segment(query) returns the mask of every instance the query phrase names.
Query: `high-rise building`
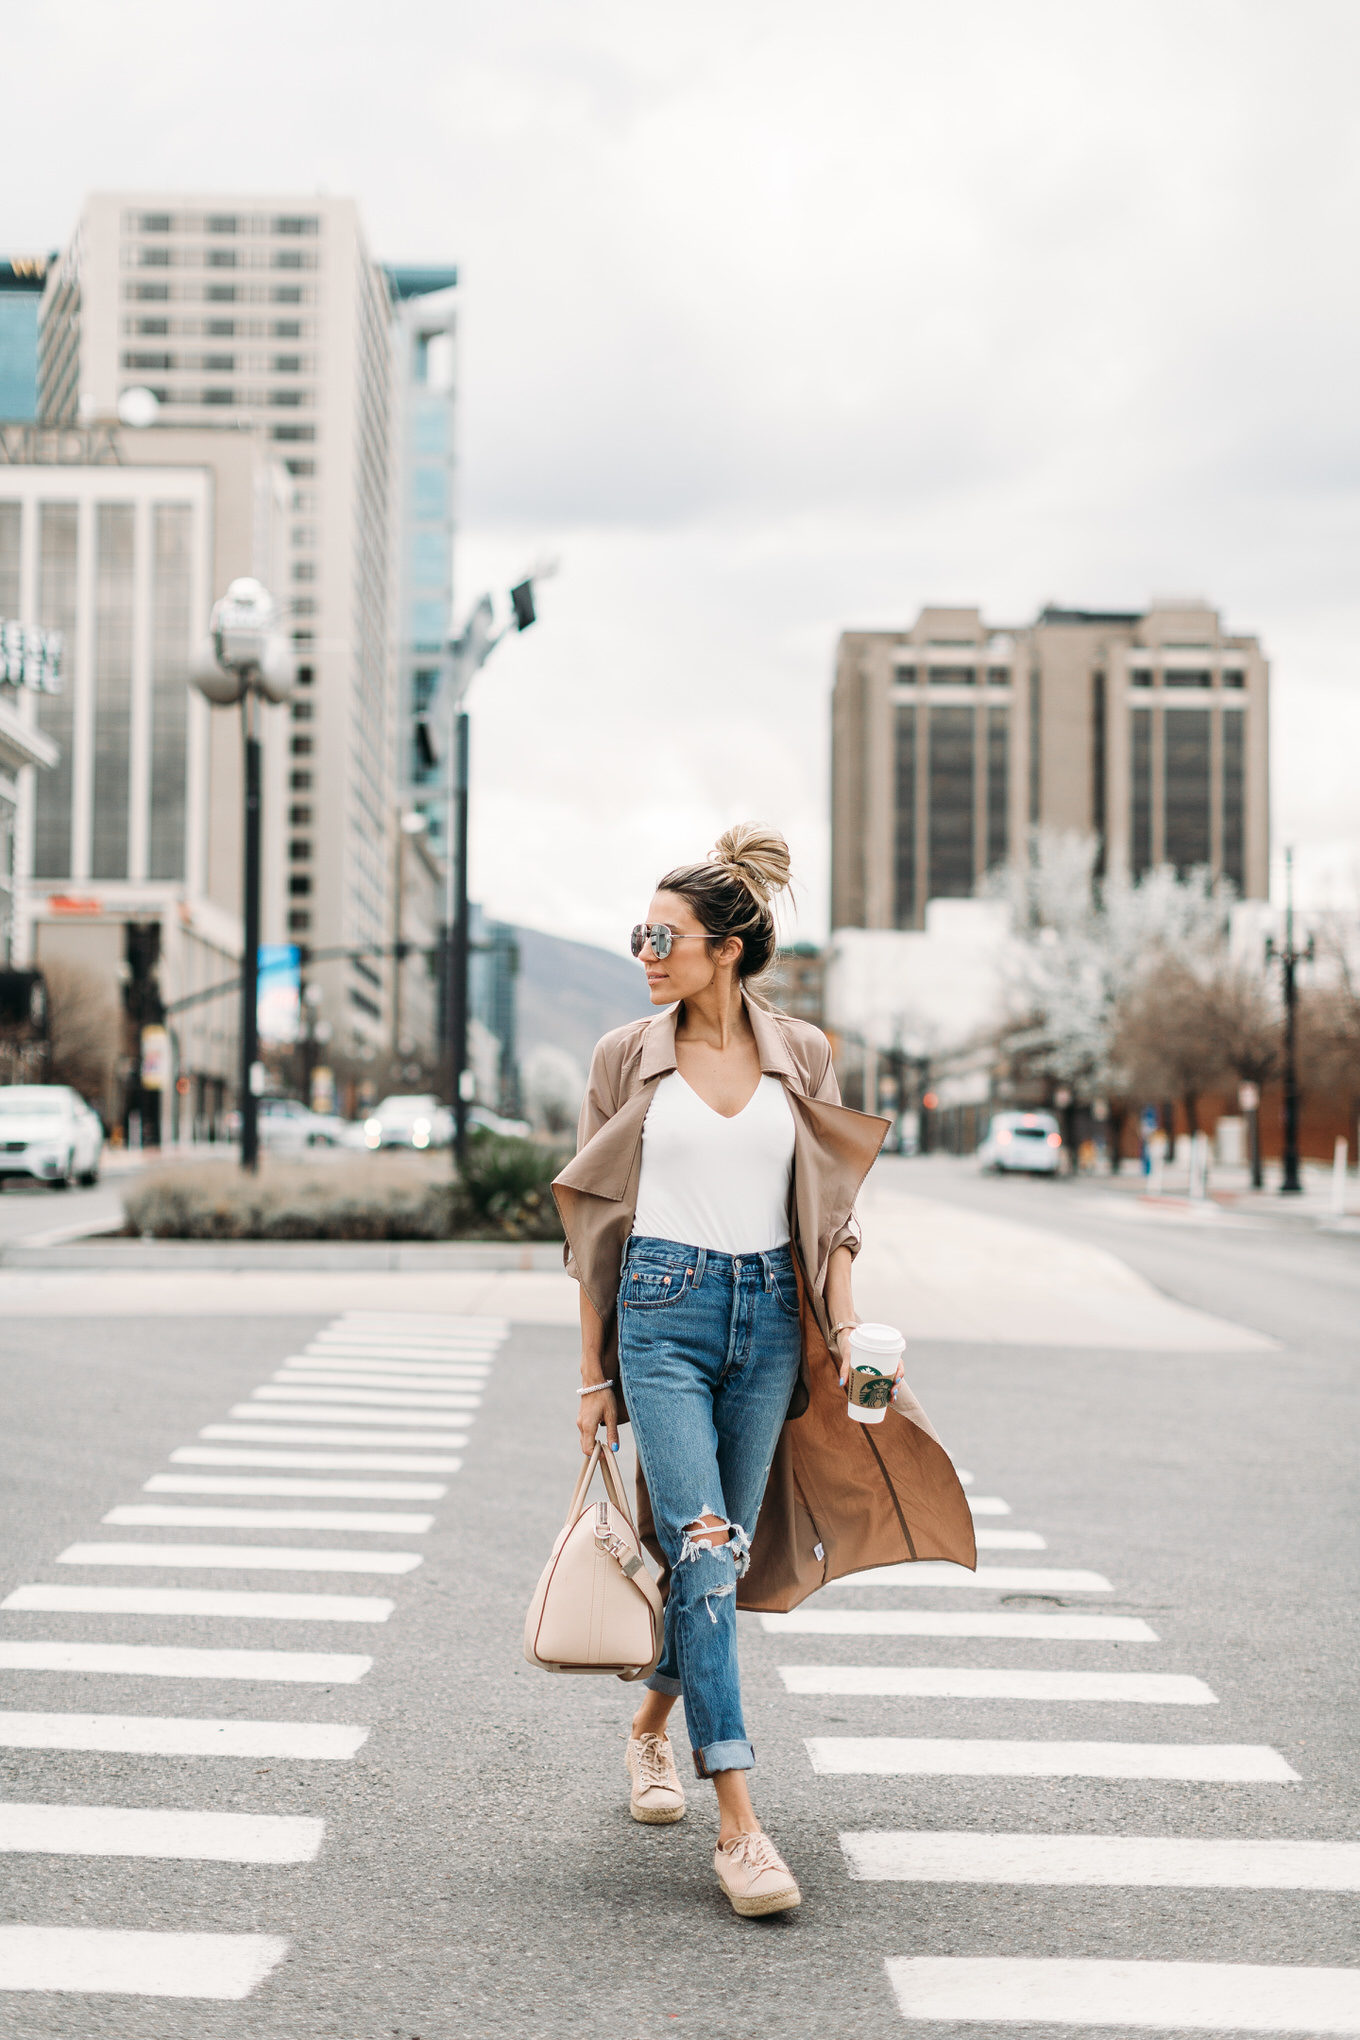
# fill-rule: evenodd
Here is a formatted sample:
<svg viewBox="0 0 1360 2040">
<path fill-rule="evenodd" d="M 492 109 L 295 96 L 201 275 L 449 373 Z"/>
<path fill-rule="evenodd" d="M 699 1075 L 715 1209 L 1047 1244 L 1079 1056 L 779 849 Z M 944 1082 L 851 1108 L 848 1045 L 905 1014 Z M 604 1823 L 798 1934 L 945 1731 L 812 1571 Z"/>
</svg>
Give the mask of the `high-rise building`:
<svg viewBox="0 0 1360 2040">
<path fill-rule="evenodd" d="M 38 315 L 50 257 L 0 256 L 0 420 L 30 422 L 37 417 Z"/>
<path fill-rule="evenodd" d="M 928 900 L 970 896 L 988 871 L 1022 852 L 1030 828 L 1047 825 L 1096 834 L 1103 865 L 1139 874 L 1155 866 L 1208 867 L 1247 897 L 1266 897 L 1268 882 L 1268 666 L 1255 637 L 1228 634 L 1208 604 L 1185 599 L 1157 601 L 1144 612 L 1094 612 L 1048 607 L 1028 626 L 995 628 L 973 608 L 925 608 L 909 631 L 847 631 L 839 642 L 833 703 L 832 926 L 921 929 Z"/>
<path fill-rule="evenodd" d="M 284 936 L 314 949 L 372 952 L 313 964 L 336 1043 L 350 1053 L 385 1048 L 391 1019 L 393 899 L 399 753 L 392 618 L 393 364 L 388 280 L 368 252 L 354 201 L 327 197 L 94 193 L 48 278 L 39 331 L 39 414 L 49 422 L 110 420 L 130 388 L 150 389 L 167 426 L 246 425 L 258 432 L 289 477 L 289 513 L 278 597 L 286 610 L 300 684 L 290 710 Z"/>
<path fill-rule="evenodd" d="M 239 999 L 220 992 L 237 978 L 242 939 L 242 748 L 238 716 L 209 706 L 188 684 L 190 661 L 216 590 L 245 573 L 273 582 L 287 547 L 291 485 L 260 430 L 47 428 L 10 426 L 0 440 L 0 613 L 61 636 L 59 688 L 15 701 L 48 769 L 31 774 L 20 796 L 16 846 L 14 957 L 49 974 L 51 990 L 90 1037 L 84 1076 L 108 1123 L 147 1126 L 148 1106 L 138 1095 L 137 1021 L 167 1021 L 182 1089 L 172 1131 L 222 1132 L 234 1085 Z M 291 725 L 285 708 L 263 711 L 263 939 L 284 940 L 285 823 Z"/>
</svg>

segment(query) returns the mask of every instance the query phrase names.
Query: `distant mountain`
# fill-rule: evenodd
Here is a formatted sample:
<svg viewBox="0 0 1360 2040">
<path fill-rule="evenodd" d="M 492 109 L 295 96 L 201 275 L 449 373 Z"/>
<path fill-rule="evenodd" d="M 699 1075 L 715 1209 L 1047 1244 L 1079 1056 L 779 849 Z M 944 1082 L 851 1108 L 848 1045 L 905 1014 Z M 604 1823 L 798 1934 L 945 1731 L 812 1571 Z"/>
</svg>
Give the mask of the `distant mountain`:
<svg viewBox="0 0 1360 2040">
<path fill-rule="evenodd" d="M 520 957 L 517 1004 L 518 1054 L 521 1063 L 540 1042 L 569 1051 L 584 1072 L 588 1070 L 594 1046 L 602 1035 L 632 1019 L 654 1014 L 640 964 L 594 946 L 562 939 L 531 928 L 515 927 Z"/>
</svg>

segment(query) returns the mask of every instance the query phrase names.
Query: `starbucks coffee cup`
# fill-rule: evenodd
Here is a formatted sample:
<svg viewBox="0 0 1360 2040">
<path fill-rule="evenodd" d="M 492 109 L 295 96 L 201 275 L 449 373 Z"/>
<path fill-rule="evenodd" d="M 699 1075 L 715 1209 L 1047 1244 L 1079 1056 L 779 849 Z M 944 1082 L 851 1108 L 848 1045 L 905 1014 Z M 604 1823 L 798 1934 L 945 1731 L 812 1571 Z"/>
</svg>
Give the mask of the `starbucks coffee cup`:
<svg viewBox="0 0 1360 2040">
<path fill-rule="evenodd" d="M 861 1324 L 852 1329 L 849 1340 L 852 1369 L 848 1386 L 848 1414 L 853 1421 L 868 1424 L 882 1423 L 891 1401 L 898 1363 L 906 1342 L 898 1330 L 883 1324 Z"/>
</svg>

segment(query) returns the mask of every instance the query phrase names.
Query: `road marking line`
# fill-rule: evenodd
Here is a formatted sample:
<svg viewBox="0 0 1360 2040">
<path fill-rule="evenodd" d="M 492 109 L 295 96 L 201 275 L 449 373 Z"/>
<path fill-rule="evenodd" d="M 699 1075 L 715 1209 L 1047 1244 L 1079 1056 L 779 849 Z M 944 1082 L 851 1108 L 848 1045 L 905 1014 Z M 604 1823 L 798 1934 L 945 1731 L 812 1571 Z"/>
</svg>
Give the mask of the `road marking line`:
<svg viewBox="0 0 1360 2040">
<path fill-rule="evenodd" d="M 1021 1885 L 1158 1887 L 1230 1889 L 1360 1890 L 1360 1843 L 1313 1840 L 1226 1839 L 903 1831 L 842 1834 L 840 1838 L 852 1877 L 860 1880 Z"/>
<path fill-rule="evenodd" d="M 362 1410 L 383 1409 L 404 1410 L 460 1410 L 481 1407 L 481 1397 L 473 1393 L 420 1390 L 314 1387 L 299 1385 L 284 1387 L 267 1382 L 251 1391 L 252 1403 L 314 1403 L 357 1406 Z"/>
<path fill-rule="evenodd" d="M 823 1666 L 780 1666 L 780 1676 L 788 1693 L 983 1700 L 1174 1705 L 1217 1705 L 1216 1696 L 1204 1681 L 1187 1675 L 924 1667 Z"/>
<path fill-rule="evenodd" d="M 904 1776 L 1074 1777 L 1288 1784 L 1300 1781 L 1299 1776 L 1276 1751 L 1264 1746 L 1058 1741 L 978 1740 L 948 1738 L 830 1737 L 805 1740 L 814 1772 L 824 1775 Z"/>
<path fill-rule="evenodd" d="M 16 1589 L 0 1603 L 0 1609 L 18 1612 L 184 1615 L 230 1618 L 305 1621 L 384 1622 L 396 1606 L 391 1600 L 373 1596 L 240 1591 L 107 1587 L 73 1587 L 33 1584 Z"/>
<path fill-rule="evenodd" d="M 485 1336 L 503 1340 L 508 1337 L 511 1327 L 509 1319 L 501 1316 L 467 1313 L 400 1311 L 378 1311 L 349 1308 L 332 1323 L 442 1329 L 460 1331 L 475 1331 Z"/>
<path fill-rule="evenodd" d="M 468 1424 L 468 1411 L 481 1407 L 480 1397 L 451 1398 L 439 1409 L 403 1405 L 366 1391 L 334 1403 L 328 1400 L 332 1392 L 316 1390 L 317 1408 L 309 1398 L 296 1399 L 292 1390 L 287 1391 L 287 1407 L 271 1402 L 262 1389 L 256 1392 L 258 1400 L 232 1407 L 228 1414 L 235 1421 L 294 1421 L 332 1424 L 405 1426 L 438 1429 Z M 361 1393 L 370 1399 L 360 1407 L 345 1406 Z"/>
<path fill-rule="evenodd" d="M 375 1452 L 302 1452 L 233 1450 L 211 1446 L 178 1447 L 168 1455 L 172 1463 L 225 1466 L 250 1466 L 343 1471 L 442 1472 L 457 1473 L 464 1463 L 457 1457 Z M 467 1441 L 460 1438 L 448 1440 L 449 1444 L 462 1445 Z"/>
<path fill-rule="evenodd" d="M 373 1658 L 359 1654 L 215 1649 L 188 1647 L 75 1643 L 53 1640 L 22 1642 L 0 1638 L 0 1670 L 203 1679 L 243 1680 L 274 1683 L 356 1684 L 372 1668 Z"/>
<path fill-rule="evenodd" d="M 975 1530 L 975 1542 L 977 1550 L 1023 1550 L 1038 1551 L 1048 1549 L 1047 1540 L 1039 1533 L 1017 1530 L 1008 1530 L 980 1527 Z"/>
<path fill-rule="evenodd" d="M 980 1566 L 974 1571 L 947 1561 L 923 1561 L 889 1565 L 851 1574 L 826 1584 L 841 1587 L 961 1587 L 995 1591 L 1066 1593 L 1104 1593 L 1114 1591 L 1108 1579 L 1096 1572 L 1043 1568 Z"/>
<path fill-rule="evenodd" d="M 975 1517 L 986 1515 L 1008 1515 L 1012 1513 L 1010 1505 L 1001 1498 L 993 1496 L 968 1496 L 968 1500 L 971 1513 Z"/>
<path fill-rule="evenodd" d="M 1158 1642 L 1157 1633 L 1140 1618 L 1061 1614 L 932 1612 L 881 1610 L 815 1611 L 763 1614 L 759 1617 L 765 1633 L 859 1636 L 909 1636 L 995 1638 L 1086 1642 L 1125 1641 Z"/>
<path fill-rule="evenodd" d="M 903 2018 L 923 2021 L 1061 2025 L 1322 2035 L 1360 2033 L 1360 1969 L 1188 1962 L 1003 1958 L 889 1958 L 884 1965 Z"/>
<path fill-rule="evenodd" d="M 327 1724 L 107 1715 L 90 1713 L 43 1713 L 0 1710 L 0 1747 L 173 1756 L 213 1756 L 337 1761 L 352 1758 L 369 1736 L 368 1727 Z"/>
<path fill-rule="evenodd" d="M 320 1853 L 325 1821 L 310 1817 L 66 1805 L 0 1803 L 0 1852 L 81 1855 L 273 1864 L 311 1862 Z"/>
<path fill-rule="evenodd" d="M 141 1543 L 84 1543 L 71 1546 L 57 1556 L 56 1563 L 84 1566 L 153 1567 L 159 1569 L 201 1568 L 214 1569 L 323 1572 L 405 1575 L 423 1563 L 419 1553 L 353 1551 L 331 1548 L 177 1544 L 148 1541 Z"/>
<path fill-rule="evenodd" d="M 0 1925 L 0 1990 L 135 1995 L 141 1997 L 238 2001 L 248 1996 L 283 1960 L 289 1945 L 286 1939 L 271 1936 L 102 1930 Z"/>
<path fill-rule="evenodd" d="M 490 1366 L 497 1363 L 498 1348 L 480 1340 L 414 1339 L 409 1337 L 363 1338 L 353 1334 L 343 1335 L 322 1334 L 309 1341 L 303 1350 L 308 1356 L 331 1354 L 413 1361 L 458 1362 Z"/>
<path fill-rule="evenodd" d="M 198 1475 L 158 1474 L 143 1482 L 143 1491 L 158 1493 L 309 1497 L 322 1496 L 350 1499 L 411 1501 L 443 1499 L 449 1491 L 446 1483 Z"/>
<path fill-rule="evenodd" d="M 351 1531 L 416 1535 L 428 1533 L 435 1521 L 433 1514 L 305 1509 L 272 1509 L 213 1507 L 173 1507 L 147 1504 L 116 1506 L 101 1519 L 103 1524 L 118 1527 L 147 1527 L 192 1528 Z"/>
<path fill-rule="evenodd" d="M 428 1433 L 335 1429 L 307 1425 L 212 1424 L 202 1427 L 200 1438 L 272 1443 L 329 1444 L 383 1447 L 396 1451 L 405 1447 L 424 1450 L 434 1442 L 460 1449 L 468 1444 L 467 1423 L 476 1420 L 464 1419 L 462 1430 L 433 1437 Z"/>
<path fill-rule="evenodd" d="M 471 1367 L 419 1367 L 395 1364 L 379 1366 L 369 1362 L 323 1362 L 292 1358 L 270 1378 L 277 1382 L 313 1382 L 391 1387 L 432 1388 L 446 1387 L 475 1389 L 485 1384 L 489 1370 Z"/>
</svg>

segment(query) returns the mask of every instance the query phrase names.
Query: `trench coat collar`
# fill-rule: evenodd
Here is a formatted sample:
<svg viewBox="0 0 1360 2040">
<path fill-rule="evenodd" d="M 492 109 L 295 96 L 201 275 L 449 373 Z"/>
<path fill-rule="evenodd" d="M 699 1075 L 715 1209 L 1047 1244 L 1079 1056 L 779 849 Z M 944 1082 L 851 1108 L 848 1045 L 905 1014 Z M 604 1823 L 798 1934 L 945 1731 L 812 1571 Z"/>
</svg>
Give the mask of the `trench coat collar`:
<svg viewBox="0 0 1360 2040">
<path fill-rule="evenodd" d="M 780 1076 L 795 1090 L 802 1092 L 802 1082 L 779 1026 L 771 1013 L 754 1002 L 743 987 L 742 997 L 755 1040 L 762 1073 Z M 638 1081 L 645 1084 L 677 1069 L 675 1038 L 680 1008 L 678 1004 L 650 1022 L 644 1031 Z"/>
</svg>

